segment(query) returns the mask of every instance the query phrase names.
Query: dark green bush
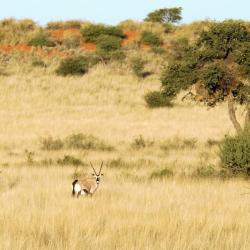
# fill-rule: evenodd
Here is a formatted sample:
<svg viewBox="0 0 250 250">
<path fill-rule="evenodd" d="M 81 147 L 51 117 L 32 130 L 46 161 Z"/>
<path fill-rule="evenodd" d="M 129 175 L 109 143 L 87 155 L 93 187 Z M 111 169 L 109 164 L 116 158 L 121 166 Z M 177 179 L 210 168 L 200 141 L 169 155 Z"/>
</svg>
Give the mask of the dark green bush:
<svg viewBox="0 0 250 250">
<path fill-rule="evenodd" d="M 75 57 L 70 57 L 62 60 L 58 68 L 57 67 L 56 73 L 59 75 L 65 76 L 70 75 L 81 75 L 85 74 L 88 70 L 89 66 L 89 62 L 87 57 L 83 56 L 73 56 Z"/>
<path fill-rule="evenodd" d="M 124 59 L 125 55 L 121 49 L 121 39 L 117 37 L 109 35 L 102 35 L 98 38 L 97 43 L 97 47 L 96 54 L 100 57 L 102 61 L 106 62 L 112 60 L 120 60 Z"/>
<path fill-rule="evenodd" d="M 98 37 L 97 42 L 97 50 L 101 50 L 107 53 L 118 50 L 121 48 L 121 39 L 120 39 L 117 37 L 109 35 L 102 35 Z"/>
<path fill-rule="evenodd" d="M 225 167 L 233 171 L 233 173 L 237 173 L 239 172 L 246 173 L 249 171 L 250 165 L 250 131 L 246 131 L 236 136 L 226 136 L 222 142 L 220 146 L 220 158 L 223 165 Z"/>
<path fill-rule="evenodd" d="M 161 42 L 162 44 L 160 37 L 155 34 L 149 31 L 145 31 L 143 32 L 142 33 L 140 38 L 140 42 L 147 45 L 154 47 L 157 47 L 161 45 Z"/>
<path fill-rule="evenodd" d="M 144 98 L 145 98 L 146 104 L 147 102 L 148 107 L 152 108 L 163 107 L 170 107 L 172 106 L 171 101 L 172 99 L 166 96 L 160 91 L 151 91 L 146 94 Z"/>
<path fill-rule="evenodd" d="M 28 43 L 29 46 L 41 47 L 45 46 L 46 47 L 55 47 L 56 45 L 54 41 L 52 40 L 51 39 L 48 35 L 48 34 L 41 32 L 31 39 Z"/>
<path fill-rule="evenodd" d="M 131 64 L 130 66 L 133 72 L 137 77 L 142 78 L 144 74 L 144 67 L 146 63 L 146 61 L 139 57 L 136 57 L 131 60 Z"/>
<path fill-rule="evenodd" d="M 97 25 L 92 24 L 80 30 L 86 42 L 92 42 L 96 43 L 99 38 L 101 35 L 105 35 L 114 36 L 120 38 L 125 38 L 125 35 L 121 29 L 117 27 L 113 26 Z"/>
</svg>

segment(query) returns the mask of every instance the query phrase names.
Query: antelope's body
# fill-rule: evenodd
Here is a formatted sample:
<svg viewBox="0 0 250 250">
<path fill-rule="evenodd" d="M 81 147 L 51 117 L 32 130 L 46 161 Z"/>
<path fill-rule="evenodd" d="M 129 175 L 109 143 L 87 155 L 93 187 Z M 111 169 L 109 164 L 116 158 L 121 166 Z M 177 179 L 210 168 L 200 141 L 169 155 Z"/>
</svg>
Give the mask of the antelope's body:
<svg viewBox="0 0 250 250">
<path fill-rule="evenodd" d="M 72 196 L 77 195 L 77 198 L 80 195 L 92 195 L 97 189 L 99 185 L 99 184 L 96 183 L 96 179 L 94 178 L 90 178 L 88 179 L 80 180 L 76 180 L 71 184 L 73 185 Z"/>
<path fill-rule="evenodd" d="M 103 163 L 102 162 L 98 175 L 96 172 L 94 168 L 90 162 L 90 164 L 94 171 L 93 178 L 89 178 L 81 180 L 74 180 L 72 184 L 72 195 L 75 196 L 79 197 L 79 195 L 92 195 L 95 193 L 99 186 L 100 182 L 101 171 Z"/>
</svg>

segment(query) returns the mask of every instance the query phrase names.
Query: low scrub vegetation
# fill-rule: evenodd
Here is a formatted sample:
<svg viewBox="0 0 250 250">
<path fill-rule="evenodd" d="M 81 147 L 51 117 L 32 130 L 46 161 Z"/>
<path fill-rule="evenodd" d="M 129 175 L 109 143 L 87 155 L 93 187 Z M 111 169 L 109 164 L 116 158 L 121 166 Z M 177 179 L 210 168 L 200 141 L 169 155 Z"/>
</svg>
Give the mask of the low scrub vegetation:
<svg viewBox="0 0 250 250">
<path fill-rule="evenodd" d="M 153 179 L 161 179 L 171 177 L 173 176 L 173 171 L 168 168 L 166 168 L 156 171 L 152 172 L 150 176 L 151 181 Z"/>
<path fill-rule="evenodd" d="M 70 136 L 65 139 L 65 143 L 67 146 L 67 148 L 85 150 L 95 150 L 108 151 L 112 151 L 114 148 L 103 141 L 92 135 L 86 135 L 79 133 L 81 134 L 74 134 Z"/>
<path fill-rule="evenodd" d="M 53 139 L 50 135 L 49 137 L 43 138 L 42 137 L 40 144 L 41 142 L 41 149 L 44 150 L 50 151 L 50 150 L 54 151 L 52 150 L 61 150 L 64 146 L 64 144 L 62 140 L 60 139 Z"/>
<path fill-rule="evenodd" d="M 162 42 L 159 36 L 149 31 L 145 31 L 143 32 L 142 33 L 140 38 L 140 42 L 147 45 L 154 47 L 156 47 L 160 46 Z"/>
<path fill-rule="evenodd" d="M 75 57 L 70 57 L 62 60 L 60 63 L 59 67 L 57 68 L 56 73 L 59 75 L 65 76 L 70 75 L 81 75 L 85 74 L 88 70 L 89 66 L 89 62 L 87 57 L 83 56 L 73 56 Z"/>
<path fill-rule="evenodd" d="M 234 173 L 239 173 L 250 174 L 250 135 L 249 131 L 247 131 L 235 136 L 226 136 L 222 142 L 220 146 L 220 158 L 222 163 L 224 167 L 229 169 Z"/>
<path fill-rule="evenodd" d="M 171 140 L 168 140 L 164 142 L 162 142 L 160 148 L 165 151 L 176 150 L 193 149 L 195 148 L 197 143 L 197 139 L 193 138 L 187 139 L 181 139 L 177 137 Z"/>
<path fill-rule="evenodd" d="M 110 26 L 100 25 L 91 24 L 85 27 L 86 28 L 81 29 L 82 36 L 83 36 L 85 41 L 87 42 L 91 42 L 96 43 L 100 37 L 100 36 L 104 35 L 116 37 L 122 39 L 120 38 L 125 38 L 125 34 L 123 32 L 120 28 L 114 26 Z"/>
<path fill-rule="evenodd" d="M 163 92 L 159 91 L 150 91 L 152 92 L 148 92 L 144 97 L 144 98 L 146 102 L 148 107 L 152 108 L 163 107 L 172 107 L 171 99 L 172 101 L 172 99 L 165 96 Z"/>
<path fill-rule="evenodd" d="M 69 155 L 65 155 L 62 159 L 58 159 L 57 162 L 58 165 L 65 166 L 77 166 L 84 165 L 84 163 L 79 159 L 73 156 Z"/>
<path fill-rule="evenodd" d="M 135 57 L 133 58 L 132 59 L 130 65 L 131 69 L 135 75 L 139 78 L 143 78 L 144 74 L 144 68 L 146 63 L 145 59 L 144 61 L 141 57 Z"/>
<path fill-rule="evenodd" d="M 28 43 L 28 45 L 38 47 L 55 47 L 56 45 L 56 43 L 50 38 L 48 34 L 43 32 L 40 32 L 34 36 Z"/>
</svg>

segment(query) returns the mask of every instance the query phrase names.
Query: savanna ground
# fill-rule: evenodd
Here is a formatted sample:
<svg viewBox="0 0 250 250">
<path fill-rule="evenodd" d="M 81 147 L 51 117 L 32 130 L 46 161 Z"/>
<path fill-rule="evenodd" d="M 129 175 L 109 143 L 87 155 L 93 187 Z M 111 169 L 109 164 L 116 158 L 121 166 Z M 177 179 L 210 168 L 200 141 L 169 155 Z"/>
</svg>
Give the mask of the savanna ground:
<svg viewBox="0 0 250 250">
<path fill-rule="evenodd" d="M 240 178 L 223 178 L 218 155 L 218 143 L 225 134 L 234 132 L 228 117 L 226 106 L 219 106 L 210 110 L 189 101 L 177 101 L 173 108 L 148 109 L 142 97 L 149 90 L 159 89 L 160 84 L 159 77 L 154 75 L 140 81 L 130 73 L 126 67 L 114 65 L 97 65 L 84 77 L 59 77 L 52 73 L 52 69 L 32 69 L 27 66 L 16 64 L 0 77 L 0 111 L 1 115 L 0 134 L 1 143 L 0 154 L 2 172 L 0 176 L 0 248 L 5 250 L 32 249 L 181 249 L 250 249 L 250 197 L 241 193 L 247 192 L 248 181 Z M 75 200 L 71 196 L 71 184 L 74 177 L 90 176 L 89 160 L 97 167 L 104 161 L 103 176 L 99 189 L 92 198 L 84 197 Z M 64 142 L 68 136 L 79 133 L 96 136 L 101 142 L 99 146 L 90 146 L 84 149 L 63 147 L 56 150 L 42 150 L 44 138 L 51 138 Z M 76 162 L 63 162 L 66 155 L 82 161 L 80 166 L 73 166 Z M 242 115 L 243 110 L 238 109 L 238 115 Z"/>
</svg>

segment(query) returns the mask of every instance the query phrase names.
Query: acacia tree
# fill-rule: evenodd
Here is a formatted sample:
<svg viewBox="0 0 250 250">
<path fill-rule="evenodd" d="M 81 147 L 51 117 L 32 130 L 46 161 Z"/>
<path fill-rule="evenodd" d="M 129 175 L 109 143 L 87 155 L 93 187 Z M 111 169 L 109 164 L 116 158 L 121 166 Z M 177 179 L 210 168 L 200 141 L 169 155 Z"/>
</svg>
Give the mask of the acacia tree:
<svg viewBox="0 0 250 250">
<path fill-rule="evenodd" d="M 235 103 L 245 105 L 247 111 L 245 121 L 245 126 L 248 126 L 250 122 L 250 86 L 248 80 L 250 76 L 250 34 L 244 25 L 238 21 L 228 20 L 220 23 L 212 23 L 209 29 L 202 32 L 194 45 L 185 48 L 185 52 L 182 57 L 169 64 L 164 70 L 161 77 L 162 85 L 161 94 L 168 99 L 173 100 L 180 91 L 189 89 L 191 94 L 199 101 L 209 106 L 214 106 L 220 102 L 227 101 L 228 105 L 229 116 L 237 132 L 241 133 L 243 129 L 236 117 L 235 110 Z"/>
<path fill-rule="evenodd" d="M 181 7 L 177 7 L 175 8 L 165 8 L 159 9 L 149 13 L 145 19 L 145 21 L 157 22 L 162 23 L 175 23 L 179 22 L 182 18 L 181 14 L 182 10 L 182 8 Z"/>
</svg>

